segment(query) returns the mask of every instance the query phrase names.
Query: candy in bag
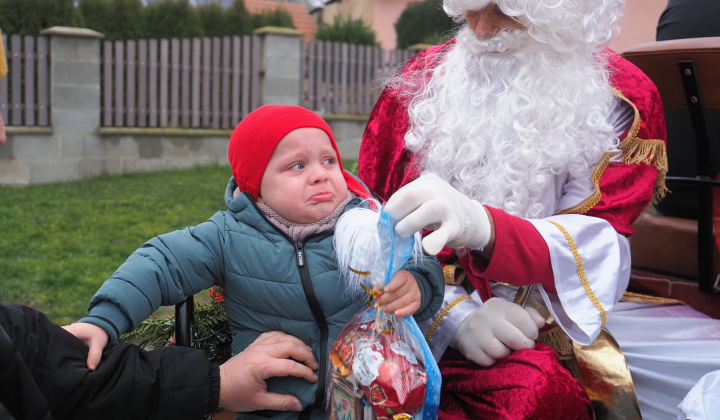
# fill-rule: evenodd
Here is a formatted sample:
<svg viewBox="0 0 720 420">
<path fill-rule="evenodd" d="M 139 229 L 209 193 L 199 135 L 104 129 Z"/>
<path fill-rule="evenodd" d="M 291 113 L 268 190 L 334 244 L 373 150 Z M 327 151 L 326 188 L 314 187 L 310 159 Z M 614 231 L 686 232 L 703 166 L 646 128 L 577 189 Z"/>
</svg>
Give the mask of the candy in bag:
<svg viewBox="0 0 720 420">
<path fill-rule="evenodd" d="M 330 349 L 329 378 L 328 387 L 330 418 L 339 420 L 392 419 L 437 419 L 440 384 L 439 369 L 420 330 L 412 317 L 399 318 L 384 311 L 369 297 L 368 306 L 355 315 L 341 331 Z M 379 286 L 384 286 L 413 254 L 413 249 L 418 254 L 419 246 L 415 248 L 417 238 L 403 238 L 395 236 L 388 215 L 380 210 L 377 226 L 377 253 L 365 249 L 360 262 L 353 263 L 362 267 L 348 267 L 351 271 L 357 274 L 363 289 L 370 293 Z"/>
</svg>

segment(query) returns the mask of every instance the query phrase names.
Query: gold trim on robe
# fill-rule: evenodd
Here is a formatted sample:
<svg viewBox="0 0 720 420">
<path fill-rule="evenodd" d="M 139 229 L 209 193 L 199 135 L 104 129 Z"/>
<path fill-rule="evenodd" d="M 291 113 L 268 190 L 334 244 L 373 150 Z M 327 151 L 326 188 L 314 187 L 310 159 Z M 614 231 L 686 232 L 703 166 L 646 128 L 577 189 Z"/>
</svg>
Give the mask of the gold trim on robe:
<svg viewBox="0 0 720 420">
<path fill-rule="evenodd" d="M 425 336 L 426 341 L 429 342 L 431 339 L 435 331 L 438 327 L 441 321 L 447 314 L 452 308 L 462 301 L 467 300 L 472 298 L 468 295 L 463 295 L 453 300 L 446 308 L 445 307 L 435 320 L 432 325 L 427 332 Z"/>
<path fill-rule="evenodd" d="M 556 222 L 548 220 L 550 221 L 547 221 L 557 227 L 564 236 L 572 253 L 576 263 L 578 276 L 585 292 L 588 297 L 600 314 L 602 322 L 601 328 L 602 330 L 605 326 L 607 318 L 607 313 L 592 289 L 585 273 L 583 264 L 575 243 L 568 231 L 563 226 Z"/>
<path fill-rule="evenodd" d="M 637 136 L 642 122 L 639 110 L 630 100 L 613 87 L 613 94 L 631 106 L 634 112 L 634 120 L 626 137 L 618 146 L 621 152 L 621 158 L 624 164 L 644 164 L 653 166 L 658 172 L 653 193 L 653 202 L 657 203 L 668 192 L 665 182 L 668 165 L 665 143 L 662 139 L 642 139 Z M 590 196 L 573 206 L 560 210 L 554 214 L 585 214 L 601 201 L 600 179 L 614 155 L 607 152 L 595 166 L 591 175 L 591 180 L 595 187 Z"/>
</svg>

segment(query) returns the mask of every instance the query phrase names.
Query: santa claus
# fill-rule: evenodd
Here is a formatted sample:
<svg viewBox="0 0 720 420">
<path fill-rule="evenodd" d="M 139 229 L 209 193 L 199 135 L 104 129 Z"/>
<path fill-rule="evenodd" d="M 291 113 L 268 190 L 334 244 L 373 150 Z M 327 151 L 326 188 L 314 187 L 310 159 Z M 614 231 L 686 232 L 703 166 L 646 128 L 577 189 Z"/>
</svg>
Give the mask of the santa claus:
<svg viewBox="0 0 720 420">
<path fill-rule="evenodd" d="M 705 372 L 720 368 L 719 358 L 695 358 L 684 341 L 710 343 L 710 351 L 720 351 L 720 325 L 685 306 L 663 306 L 621 301 L 630 277 L 630 226 L 652 199 L 663 196 L 666 167 L 663 109 L 656 87 L 641 71 L 605 47 L 614 35 L 623 0 L 444 0 L 444 11 L 463 24 L 452 41 L 426 50 L 409 60 L 388 83 L 371 115 L 360 149 L 359 176 L 384 201 L 400 235 L 408 235 L 419 229 L 429 229 L 422 244 L 445 263 L 447 284 L 443 308 L 425 326 L 427 337 L 443 372 L 442 418 L 593 418 L 585 389 L 558 362 L 552 350 L 534 341 L 543 325 L 536 314 L 511 302 L 518 287 L 534 284 L 539 308 L 579 346 L 590 346 L 608 330 L 619 341 L 632 374 L 643 415 L 647 418 L 669 418 L 686 392 Z M 678 327 L 682 334 L 660 333 L 679 318 L 700 327 Z M 647 320 L 663 324 L 662 329 L 653 331 Z M 657 358 L 647 356 L 650 345 Z"/>
</svg>

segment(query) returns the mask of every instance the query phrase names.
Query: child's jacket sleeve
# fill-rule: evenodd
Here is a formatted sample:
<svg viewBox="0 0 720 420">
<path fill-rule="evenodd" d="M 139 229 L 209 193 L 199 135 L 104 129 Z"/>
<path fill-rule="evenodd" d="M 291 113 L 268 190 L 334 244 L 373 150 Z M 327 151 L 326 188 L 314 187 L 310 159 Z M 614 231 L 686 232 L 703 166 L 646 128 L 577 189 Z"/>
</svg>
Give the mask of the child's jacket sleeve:
<svg viewBox="0 0 720 420">
<path fill-rule="evenodd" d="M 227 217 L 221 211 L 209 221 L 194 227 L 190 227 L 153 238 L 136 250 L 100 288 L 91 300 L 89 307 L 89 316 L 82 318 L 79 322 L 87 322 L 101 327 L 108 332 L 111 343 L 116 343 L 120 335 L 135 328 L 161 306 L 173 305 L 183 301 L 190 296 L 214 285 L 223 285 L 223 218 Z"/>
</svg>

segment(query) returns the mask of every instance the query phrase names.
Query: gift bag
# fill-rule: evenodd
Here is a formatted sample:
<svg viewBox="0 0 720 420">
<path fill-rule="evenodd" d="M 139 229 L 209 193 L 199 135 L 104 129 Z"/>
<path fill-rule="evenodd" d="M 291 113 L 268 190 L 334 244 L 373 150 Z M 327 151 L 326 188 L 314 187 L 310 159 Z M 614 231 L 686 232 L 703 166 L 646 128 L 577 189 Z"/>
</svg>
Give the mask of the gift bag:
<svg viewBox="0 0 720 420">
<path fill-rule="evenodd" d="M 370 296 L 366 307 L 354 316 L 341 331 L 330 350 L 329 376 L 328 389 L 330 418 L 338 420 L 393 419 L 437 419 L 441 379 L 438 367 L 416 322 L 412 317 L 399 318 L 383 311 Z M 394 275 L 412 255 L 415 244 L 415 237 L 401 238 L 394 235 L 389 217 L 384 211 L 380 211 L 377 227 L 380 247 L 379 255 L 369 257 L 378 259 L 374 265 L 385 272 L 378 276 L 371 276 L 369 271 L 365 272 L 352 270 L 359 275 L 362 288 L 372 294 L 374 287 L 386 285 Z"/>
</svg>

